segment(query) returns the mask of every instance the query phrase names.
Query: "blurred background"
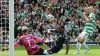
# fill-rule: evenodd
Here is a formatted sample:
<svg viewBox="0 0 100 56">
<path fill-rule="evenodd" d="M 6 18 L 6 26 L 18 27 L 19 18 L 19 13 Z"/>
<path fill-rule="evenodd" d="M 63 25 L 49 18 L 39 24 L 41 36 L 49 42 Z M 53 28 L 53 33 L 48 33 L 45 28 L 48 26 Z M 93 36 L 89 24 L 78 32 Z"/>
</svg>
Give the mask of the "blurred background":
<svg viewBox="0 0 100 56">
<path fill-rule="evenodd" d="M 100 1 L 98 0 L 14 0 L 14 14 L 15 26 L 14 24 L 15 37 L 13 38 L 17 39 L 22 35 L 21 30 L 21 29 L 23 26 L 27 26 L 30 30 L 30 33 L 33 34 L 34 34 L 42 38 L 43 37 L 47 37 L 46 31 L 48 30 L 46 29 L 55 29 L 60 25 L 64 25 L 65 27 L 65 29 L 70 37 L 70 41 L 72 42 L 76 42 L 77 41 L 77 37 L 78 35 L 82 30 L 84 25 L 83 24 L 82 13 L 86 7 L 93 6 L 95 10 L 96 19 L 100 19 Z M 0 2 L 1 5 L 2 3 L 2 7 L 0 4 L 0 19 L 1 17 L 0 22 L 1 24 L 0 24 L 0 28 L 2 28 L 2 33 L 0 33 L 0 39 L 6 40 L 4 39 L 9 39 L 9 32 L 8 34 L 9 28 L 8 29 L 9 25 L 9 15 L 8 10 L 9 12 L 8 6 L 9 8 L 8 4 L 10 3 L 6 2 Z M 94 34 L 87 39 L 87 42 L 100 42 L 100 24 L 95 24 L 96 28 Z M 2 19 L 5 18 L 7 19 Z M 2 36 L 5 35 L 7 36 Z"/>
</svg>

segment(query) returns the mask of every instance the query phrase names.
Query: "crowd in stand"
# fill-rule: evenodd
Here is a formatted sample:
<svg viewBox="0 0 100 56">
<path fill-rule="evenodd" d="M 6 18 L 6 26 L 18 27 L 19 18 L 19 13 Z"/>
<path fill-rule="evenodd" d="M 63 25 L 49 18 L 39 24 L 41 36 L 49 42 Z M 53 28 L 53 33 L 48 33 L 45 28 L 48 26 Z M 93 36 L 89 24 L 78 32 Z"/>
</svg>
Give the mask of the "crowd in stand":
<svg viewBox="0 0 100 56">
<path fill-rule="evenodd" d="M 5 0 L 0 0 L 0 42 L 2 38 L 3 39 L 5 39 L 3 40 L 8 39 L 9 31 L 9 1 L 7 0 L 5 3 Z"/>
<path fill-rule="evenodd" d="M 82 12 L 86 10 L 83 10 L 89 6 L 93 6 L 95 10 L 96 18 L 96 19 L 100 19 L 100 1 L 90 0 L 15 0 L 14 3 L 15 1 L 14 5 L 14 9 L 15 15 L 14 13 L 15 25 L 15 38 L 19 38 L 22 33 L 21 34 L 21 29 L 23 26 L 27 26 L 30 30 L 30 33 L 37 35 L 39 37 L 47 36 L 46 33 L 47 29 L 55 29 L 60 25 L 64 25 L 65 27 L 66 32 L 67 32 L 70 37 L 71 41 L 75 41 L 76 38 L 79 33 L 81 32 L 84 25 L 83 26 Z M 97 41 L 98 39 L 96 40 L 96 35 L 94 38 L 93 36 L 88 40 L 90 41 Z M 99 31 L 100 29 L 100 28 L 98 28 Z M 100 25 L 98 26 L 100 27 Z M 96 30 L 95 32 L 97 32 Z"/>
</svg>

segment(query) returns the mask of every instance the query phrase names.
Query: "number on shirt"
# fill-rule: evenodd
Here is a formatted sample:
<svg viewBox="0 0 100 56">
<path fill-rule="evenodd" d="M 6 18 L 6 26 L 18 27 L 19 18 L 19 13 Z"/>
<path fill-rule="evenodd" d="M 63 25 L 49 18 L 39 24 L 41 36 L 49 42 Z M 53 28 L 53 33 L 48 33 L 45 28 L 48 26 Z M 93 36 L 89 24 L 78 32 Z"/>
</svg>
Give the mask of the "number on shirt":
<svg viewBox="0 0 100 56">
<path fill-rule="evenodd" d="M 27 40 L 29 45 L 30 47 L 31 45 L 30 40 Z"/>
<path fill-rule="evenodd" d="M 27 41 L 29 46 L 31 46 L 30 39 L 28 38 L 26 38 Z"/>
</svg>

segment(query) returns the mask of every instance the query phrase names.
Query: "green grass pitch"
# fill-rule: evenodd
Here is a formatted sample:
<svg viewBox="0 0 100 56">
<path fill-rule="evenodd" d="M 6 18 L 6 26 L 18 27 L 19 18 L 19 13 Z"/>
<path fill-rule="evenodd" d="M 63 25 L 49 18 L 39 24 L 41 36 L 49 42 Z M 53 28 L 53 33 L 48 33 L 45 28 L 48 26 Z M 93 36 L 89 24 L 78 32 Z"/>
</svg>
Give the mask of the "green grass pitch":
<svg viewBox="0 0 100 56">
<path fill-rule="evenodd" d="M 75 46 L 71 46 L 69 52 L 69 54 L 67 55 L 65 55 L 65 50 L 66 52 L 65 45 L 64 48 L 59 52 L 54 54 L 46 55 L 49 56 L 100 56 L 100 46 L 89 46 L 90 49 L 88 53 L 86 54 L 84 54 L 84 50 L 86 50 L 82 47 L 80 51 L 80 54 L 72 54 L 76 51 L 76 47 Z M 28 56 L 23 46 L 18 46 L 20 47 L 16 47 L 15 50 L 15 56 Z M 9 56 L 9 52 L 7 51 L 1 51 L 0 49 L 0 56 Z M 48 47 L 46 46 L 40 46 L 44 49 L 48 49 Z M 38 56 L 40 56 L 39 54 Z M 6 54 L 5 55 L 5 53 L 6 53 Z M 43 55 L 42 54 L 42 56 L 43 56 Z"/>
</svg>

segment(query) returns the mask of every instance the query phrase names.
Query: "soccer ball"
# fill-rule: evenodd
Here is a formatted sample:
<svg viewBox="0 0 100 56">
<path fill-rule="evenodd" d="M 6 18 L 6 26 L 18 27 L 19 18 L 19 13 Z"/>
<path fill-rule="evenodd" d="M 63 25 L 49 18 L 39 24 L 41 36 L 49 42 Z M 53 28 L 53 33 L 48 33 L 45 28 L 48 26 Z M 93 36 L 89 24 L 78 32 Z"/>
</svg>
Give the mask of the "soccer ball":
<svg viewBox="0 0 100 56">
<path fill-rule="evenodd" d="M 48 14 L 50 15 L 47 15 L 47 19 L 51 21 L 54 20 L 54 16 L 52 14 Z"/>
</svg>

